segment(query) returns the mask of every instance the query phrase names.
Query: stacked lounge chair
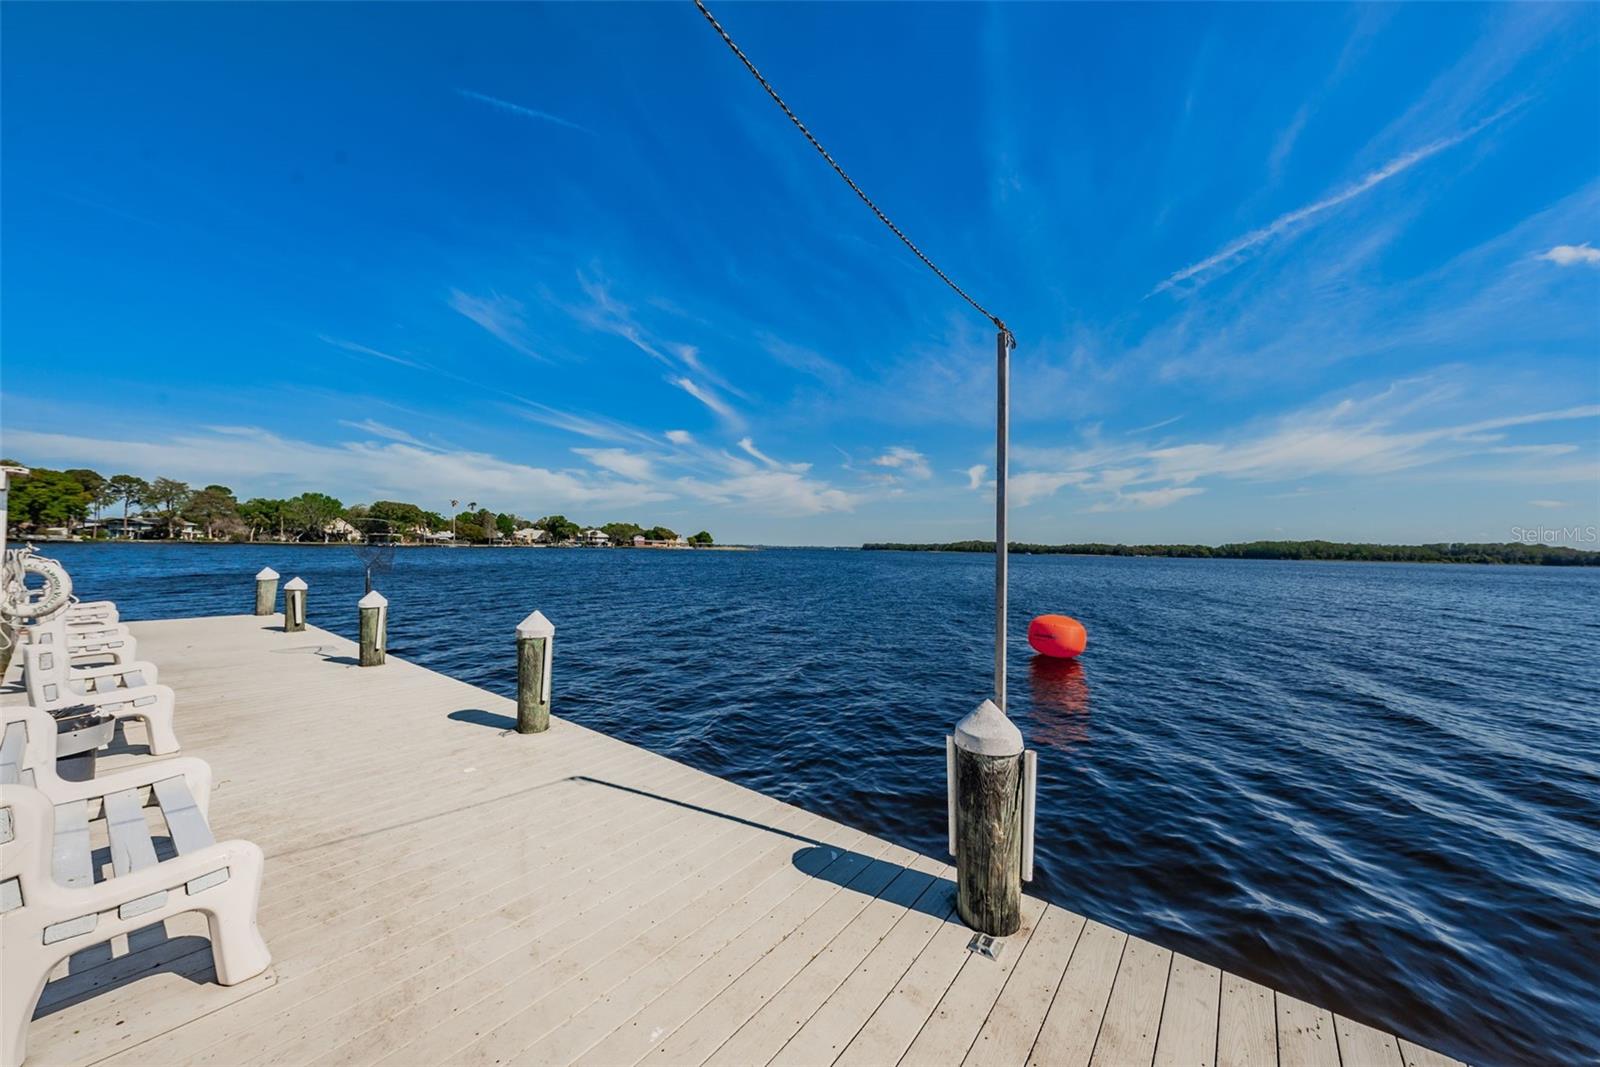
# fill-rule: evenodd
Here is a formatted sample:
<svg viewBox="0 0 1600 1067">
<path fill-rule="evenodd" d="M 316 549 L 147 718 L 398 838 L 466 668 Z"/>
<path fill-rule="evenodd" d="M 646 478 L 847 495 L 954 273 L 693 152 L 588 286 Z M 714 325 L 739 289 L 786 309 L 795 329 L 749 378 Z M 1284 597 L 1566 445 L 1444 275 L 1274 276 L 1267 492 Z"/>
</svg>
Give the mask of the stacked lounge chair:
<svg viewBox="0 0 1600 1067">
<path fill-rule="evenodd" d="M 234 985 L 264 972 L 272 960 L 255 922 L 264 861 L 259 847 L 247 841 L 216 841 L 207 819 L 212 773 L 206 762 L 189 757 L 167 758 L 179 750 L 173 724 L 176 699 L 172 689 L 159 684 L 156 665 L 136 660 L 137 643 L 108 600 L 73 604 L 17 628 L 20 662 L 27 703 L 0 708 L 0 972 L 0 1067 L 20 1067 L 25 1058 L 27 1027 L 52 972 L 72 954 L 187 911 L 201 911 L 208 921 L 216 976 L 223 985 Z M 97 774 L 94 755 L 128 718 L 143 722 L 150 757 Z M 91 843 L 102 836 L 108 845 L 98 857 Z"/>
</svg>

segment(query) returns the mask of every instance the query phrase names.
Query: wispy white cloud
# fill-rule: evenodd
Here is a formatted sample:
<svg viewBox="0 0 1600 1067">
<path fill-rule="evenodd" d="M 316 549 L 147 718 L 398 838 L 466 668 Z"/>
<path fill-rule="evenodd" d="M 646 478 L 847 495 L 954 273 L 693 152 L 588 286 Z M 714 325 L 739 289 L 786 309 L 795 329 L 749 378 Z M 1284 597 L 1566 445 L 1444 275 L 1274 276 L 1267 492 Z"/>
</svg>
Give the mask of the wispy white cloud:
<svg viewBox="0 0 1600 1067">
<path fill-rule="evenodd" d="M 1106 445 L 1092 438 L 1086 447 L 1075 449 L 1018 448 L 1013 455 L 1035 468 L 1012 475 L 1010 496 L 1020 506 L 1044 498 L 1069 485 L 1091 497 L 1090 512 L 1162 508 L 1194 496 L 1218 480 L 1268 484 L 1318 478 L 1356 480 L 1430 469 L 1430 479 L 1460 478 L 1551 485 L 1581 482 L 1595 471 L 1592 459 L 1575 456 L 1581 446 L 1557 441 L 1507 442 L 1511 432 L 1560 423 L 1600 418 L 1600 403 L 1544 409 L 1477 419 L 1441 418 L 1440 412 L 1456 410 L 1465 398 L 1460 385 L 1440 372 L 1289 412 L 1204 439 L 1162 445 L 1128 440 Z"/>
<path fill-rule="evenodd" d="M 318 339 L 329 345 L 351 352 L 375 358 L 414 369 L 427 370 L 431 369 L 427 364 L 407 358 L 395 355 L 364 345 L 319 334 Z"/>
<path fill-rule="evenodd" d="M 518 104 L 485 94 L 465 89 L 457 88 L 457 93 L 463 97 L 477 101 L 507 112 L 557 125 L 594 136 L 594 132 L 586 127 L 555 114 Z"/>
<path fill-rule="evenodd" d="M 925 455 L 913 449 L 903 446 L 891 446 L 886 452 L 868 461 L 873 465 L 892 469 L 917 480 L 929 480 L 932 476 L 932 471 Z"/>
<path fill-rule="evenodd" d="M 1007 502 L 1017 507 L 1026 507 L 1039 500 L 1051 496 L 1064 486 L 1085 483 L 1092 475 L 1083 471 L 1026 471 L 1009 475 L 1007 479 Z"/>
<path fill-rule="evenodd" d="M 1580 450 L 1578 445 L 1566 443 L 1556 443 L 1552 444 L 1535 444 L 1495 447 L 1487 450 L 1488 454 L 1503 455 L 1543 456 L 1548 457 L 1567 455 Z"/>
<path fill-rule="evenodd" d="M 381 438 L 400 442 L 418 447 L 431 449 L 435 447 L 427 444 L 406 431 L 378 422 L 369 418 L 357 421 L 341 420 L 339 424 Z"/>
<path fill-rule="evenodd" d="M 1145 481 L 1167 481 L 1181 485 L 1212 476 L 1271 482 L 1317 475 L 1386 474 L 1479 454 L 1504 452 L 1504 448 L 1490 443 L 1500 438 L 1484 435 L 1494 430 L 1552 422 L 1600 417 L 1600 405 L 1577 406 L 1429 428 L 1402 428 L 1391 411 L 1346 401 L 1324 412 L 1306 412 L 1284 417 L 1263 432 L 1227 443 L 1194 443 L 1148 451 L 1146 458 L 1152 463 Z"/>
<path fill-rule="evenodd" d="M 1547 509 L 1558 509 L 1570 506 L 1569 502 L 1563 500 L 1549 499 L 1536 499 L 1528 502 L 1532 506 Z"/>
<path fill-rule="evenodd" d="M 968 480 L 968 489 L 976 490 L 982 487 L 984 481 L 984 477 L 988 470 L 986 464 L 976 464 L 966 469 L 965 473 Z"/>
<path fill-rule="evenodd" d="M 719 417 L 727 429 L 742 433 L 747 421 L 727 398 L 728 394 L 747 399 L 746 395 L 707 363 L 697 346 L 659 336 L 641 322 L 631 307 L 615 297 L 606 283 L 580 273 L 578 280 L 586 298 L 585 302 L 570 305 L 551 300 L 575 320 L 588 328 L 618 337 L 670 369 L 665 381 L 693 396 Z"/>
<path fill-rule="evenodd" d="M 685 431 L 667 431 L 667 439 L 677 446 L 677 453 L 663 460 L 690 471 L 672 481 L 660 483 L 688 497 L 719 504 L 731 504 L 776 515 L 801 516 L 852 510 L 860 498 L 808 473 L 809 464 L 787 462 L 758 450 L 748 437 L 739 444 L 750 459 L 702 444 Z"/>
<path fill-rule="evenodd" d="M 1352 200 L 1430 158 L 1469 139 L 1503 117 L 1518 105 L 1510 105 L 1459 133 L 1436 140 L 1392 159 L 1355 182 L 1317 201 L 1281 215 L 1267 224 L 1232 241 L 1210 256 L 1173 273 L 1155 287 L 1150 295 L 1168 290 L 1181 283 L 1195 279 L 1201 284 L 1211 276 L 1229 269 L 1250 251 L 1298 225 Z"/>
<path fill-rule="evenodd" d="M 504 405 L 505 409 L 520 418 L 594 440 L 617 441 L 632 441 L 649 444 L 655 440 L 650 434 L 621 422 L 600 416 L 563 411 L 541 403 L 518 396 L 513 398 L 515 403 Z"/>
<path fill-rule="evenodd" d="M 686 376 L 667 378 L 670 382 L 698 400 L 732 427 L 742 428 L 744 421 L 736 410 L 710 387 L 696 382 Z"/>
<path fill-rule="evenodd" d="M 751 437 L 747 436 L 742 438 L 737 442 L 740 449 L 769 467 L 775 469 L 789 470 L 798 473 L 804 473 L 810 469 L 811 463 L 785 463 L 770 456 L 758 449 Z"/>
<path fill-rule="evenodd" d="M 288 438 L 258 428 L 234 427 L 223 433 L 213 429 L 164 435 L 154 440 L 129 437 L 101 437 L 7 429 L 7 444 L 23 454 L 50 456 L 62 461 L 175 477 L 196 484 L 215 482 L 233 485 L 242 494 L 288 495 L 313 488 L 353 501 L 381 498 L 410 499 L 422 504 L 472 496 L 505 509 L 540 511 L 553 506 L 609 506 L 668 499 L 673 495 L 646 483 L 511 462 L 482 452 L 426 448 L 404 442 L 352 441 L 326 445 Z"/>
<path fill-rule="evenodd" d="M 18 455 L 71 465 L 80 464 L 179 478 L 196 484 L 218 482 L 233 485 L 242 495 L 289 495 L 310 488 L 330 492 L 348 502 L 383 498 L 411 500 L 430 507 L 452 498 L 477 498 L 500 510 L 540 515 L 556 508 L 611 508 L 677 500 L 736 507 L 741 515 L 802 516 L 852 510 L 861 498 L 808 474 L 803 466 L 767 456 L 770 465 L 701 446 L 683 431 L 668 431 L 667 438 L 678 450 L 645 451 L 616 447 L 573 449 L 589 466 L 561 470 L 505 460 L 482 452 L 427 446 L 392 428 L 369 422 L 353 424 L 361 433 L 394 438 L 322 444 L 282 436 L 251 426 L 218 426 L 146 439 L 131 436 L 99 437 L 7 428 L 6 445 Z"/>
<path fill-rule="evenodd" d="M 574 448 L 573 452 L 584 457 L 591 463 L 600 468 L 620 475 L 634 481 L 649 481 L 655 477 L 655 466 L 650 457 L 619 448 Z"/>
<path fill-rule="evenodd" d="M 670 484 L 687 495 L 714 503 L 737 503 L 780 515 L 810 515 L 851 510 L 860 499 L 857 495 L 837 489 L 815 479 L 789 471 L 752 467 L 717 479 L 682 478 Z"/>
<path fill-rule="evenodd" d="M 1165 507 L 1184 499 L 1203 493 L 1204 489 L 1197 487 L 1168 487 L 1159 489 L 1122 492 L 1110 500 L 1097 502 L 1087 510 L 1093 512 L 1107 512 L 1127 510 L 1146 510 Z"/>
<path fill-rule="evenodd" d="M 1129 435 L 1135 435 L 1150 432 L 1173 424 L 1181 420 L 1185 416 L 1181 415 L 1176 415 L 1129 431 Z"/>
<path fill-rule="evenodd" d="M 606 285 L 580 274 L 579 283 L 588 300 L 587 304 L 565 307 L 566 311 L 582 324 L 596 330 L 618 336 L 653 358 L 671 366 L 674 361 L 646 332 L 634 317 L 630 308 L 613 297 Z"/>
<path fill-rule="evenodd" d="M 1563 244 L 1555 246 L 1537 256 L 1537 259 L 1551 262 L 1564 267 L 1576 265 L 1600 266 L 1600 249 L 1592 248 L 1588 242 L 1578 245 Z"/>
<path fill-rule="evenodd" d="M 523 306 L 520 301 L 496 294 L 488 297 L 477 297 L 457 289 L 452 289 L 448 303 L 451 308 L 475 323 L 513 349 L 533 358 L 542 360 L 546 358 L 533 349 L 526 338 L 526 325 L 523 315 Z"/>
</svg>

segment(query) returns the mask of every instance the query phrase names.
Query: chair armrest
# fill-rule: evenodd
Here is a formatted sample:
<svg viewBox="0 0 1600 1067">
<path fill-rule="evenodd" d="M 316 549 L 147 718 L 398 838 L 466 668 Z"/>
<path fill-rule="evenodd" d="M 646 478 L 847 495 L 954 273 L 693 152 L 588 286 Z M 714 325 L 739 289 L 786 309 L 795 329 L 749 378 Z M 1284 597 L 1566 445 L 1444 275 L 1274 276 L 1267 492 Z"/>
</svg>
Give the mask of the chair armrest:
<svg viewBox="0 0 1600 1067">
<path fill-rule="evenodd" d="M 138 661 L 130 664 L 81 667 L 76 666 L 70 667 L 69 680 L 78 683 L 94 683 L 91 692 L 111 692 L 114 690 L 100 688 L 99 683 L 105 679 L 112 679 L 117 684 L 129 687 L 157 685 L 159 681 L 159 672 L 156 665 L 147 661 Z M 128 679 L 128 675 L 140 675 L 138 679 Z"/>
<path fill-rule="evenodd" d="M 157 684 L 111 689 L 96 692 L 75 693 L 64 703 L 69 706 L 87 705 L 96 709 L 112 705 L 132 704 L 140 707 L 147 706 L 153 701 L 157 703 L 164 701 L 170 706 L 175 704 L 175 691 L 168 686 Z"/>
<path fill-rule="evenodd" d="M 132 636 L 127 625 L 105 625 L 97 623 L 93 625 L 69 625 L 65 630 L 67 646 L 129 640 Z"/>
<path fill-rule="evenodd" d="M 101 775 L 89 781 L 65 781 L 52 774 L 37 774 L 36 787 L 55 805 L 79 801 L 96 800 L 115 792 L 152 786 L 157 782 L 176 777 L 183 777 L 196 804 L 202 814 L 208 815 L 212 770 L 204 760 L 194 757 L 173 757 L 154 760 Z"/>
<path fill-rule="evenodd" d="M 223 868 L 239 868 L 239 876 L 249 872 L 258 876 L 264 857 L 259 847 L 251 842 L 234 838 L 90 885 L 67 889 L 47 879 L 36 883 L 34 902 L 40 912 L 34 921 L 43 927 L 95 912 L 101 918 L 83 944 L 98 943 L 194 908 L 189 895 L 183 892 L 186 883 Z M 154 911 L 122 919 L 115 911 L 123 904 L 164 891 L 173 891 L 165 904 Z"/>
</svg>

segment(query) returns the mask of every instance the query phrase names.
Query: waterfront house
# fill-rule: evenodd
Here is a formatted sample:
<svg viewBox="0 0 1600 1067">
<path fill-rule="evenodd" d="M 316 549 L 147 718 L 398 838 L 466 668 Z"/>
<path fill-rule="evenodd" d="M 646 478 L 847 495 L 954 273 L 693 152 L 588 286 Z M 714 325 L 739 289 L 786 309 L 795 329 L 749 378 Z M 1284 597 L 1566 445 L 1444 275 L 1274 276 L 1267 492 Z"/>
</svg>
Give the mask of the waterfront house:
<svg viewBox="0 0 1600 1067">
<path fill-rule="evenodd" d="M 362 534 L 344 518 L 336 518 L 330 522 L 324 525 L 322 529 L 325 541 L 340 541 L 355 543 L 363 540 Z"/>
<path fill-rule="evenodd" d="M 513 531 L 513 540 L 520 545 L 541 545 L 549 543 L 548 533 L 544 530 L 536 527 L 526 527 Z"/>
<path fill-rule="evenodd" d="M 633 536 L 632 543 L 635 548 L 689 548 L 688 542 L 684 536 L 678 535 L 669 540 L 663 539 L 649 539 L 641 534 Z"/>
<path fill-rule="evenodd" d="M 610 547 L 611 542 L 609 536 L 603 531 L 599 529 L 589 529 L 582 532 L 581 541 L 585 546 L 598 547 Z"/>
</svg>

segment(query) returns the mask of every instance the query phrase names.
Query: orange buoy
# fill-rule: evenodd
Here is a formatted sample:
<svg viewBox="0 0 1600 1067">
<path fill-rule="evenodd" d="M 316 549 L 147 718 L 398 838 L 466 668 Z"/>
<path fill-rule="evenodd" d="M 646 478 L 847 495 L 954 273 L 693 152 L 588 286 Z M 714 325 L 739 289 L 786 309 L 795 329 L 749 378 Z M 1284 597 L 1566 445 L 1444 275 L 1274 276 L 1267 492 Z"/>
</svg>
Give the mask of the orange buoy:
<svg viewBox="0 0 1600 1067">
<path fill-rule="evenodd" d="M 1075 619 L 1064 615 L 1046 614 L 1034 618 L 1029 625 L 1028 642 L 1034 650 L 1044 655 L 1058 658 L 1071 659 L 1081 654 L 1087 646 L 1087 633 L 1082 623 Z"/>
</svg>

